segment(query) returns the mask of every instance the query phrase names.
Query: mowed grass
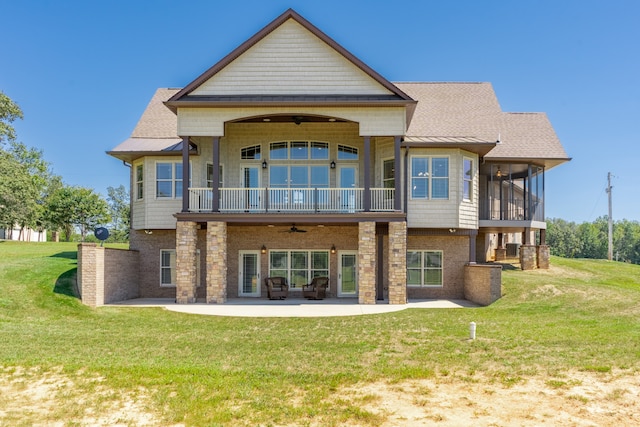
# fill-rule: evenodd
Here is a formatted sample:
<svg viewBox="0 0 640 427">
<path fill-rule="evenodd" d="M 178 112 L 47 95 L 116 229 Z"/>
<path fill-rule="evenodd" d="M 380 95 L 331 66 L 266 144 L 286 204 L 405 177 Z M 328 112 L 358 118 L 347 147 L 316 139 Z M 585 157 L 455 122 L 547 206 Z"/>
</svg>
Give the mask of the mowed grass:
<svg viewBox="0 0 640 427">
<path fill-rule="evenodd" d="M 144 407 L 160 425 L 380 425 L 384 419 L 361 408 L 357 401 L 344 396 L 343 390 L 374 382 L 400 383 L 406 380 L 445 377 L 467 382 L 487 377 L 506 386 L 540 374 L 563 378 L 561 373 L 578 370 L 601 372 L 624 369 L 636 374 L 640 359 L 640 266 L 604 261 L 552 258 L 552 269 L 526 272 L 510 268 L 503 270 L 503 298 L 489 307 L 469 309 L 411 309 L 380 315 L 327 318 L 238 318 L 188 315 L 151 308 L 103 307 L 96 310 L 83 306 L 75 295 L 76 243 L 32 243 L 0 242 L 0 374 L 12 375 L 27 384 L 48 376 L 70 380 L 74 387 L 64 387 L 47 411 L 16 412 L 0 406 L 0 424 L 64 423 L 76 426 L 91 406 L 96 412 L 123 397 L 146 402 Z M 477 340 L 469 341 L 469 322 L 477 323 Z"/>
</svg>

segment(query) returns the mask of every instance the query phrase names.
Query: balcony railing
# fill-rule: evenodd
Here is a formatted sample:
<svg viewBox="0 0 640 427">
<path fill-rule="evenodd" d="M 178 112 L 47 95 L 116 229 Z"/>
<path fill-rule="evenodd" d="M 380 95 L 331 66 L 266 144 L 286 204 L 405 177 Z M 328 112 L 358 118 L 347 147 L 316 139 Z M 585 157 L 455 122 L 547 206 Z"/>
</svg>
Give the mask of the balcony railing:
<svg viewBox="0 0 640 427">
<path fill-rule="evenodd" d="M 363 197 L 365 189 L 359 188 L 220 188 L 219 193 L 219 211 L 226 213 L 275 213 L 279 212 L 302 213 L 352 213 L 364 211 Z M 211 188 L 189 188 L 189 212 L 213 212 L 213 192 Z M 370 190 L 371 196 L 371 211 L 394 211 L 394 189 L 384 188 L 375 188 Z"/>
</svg>

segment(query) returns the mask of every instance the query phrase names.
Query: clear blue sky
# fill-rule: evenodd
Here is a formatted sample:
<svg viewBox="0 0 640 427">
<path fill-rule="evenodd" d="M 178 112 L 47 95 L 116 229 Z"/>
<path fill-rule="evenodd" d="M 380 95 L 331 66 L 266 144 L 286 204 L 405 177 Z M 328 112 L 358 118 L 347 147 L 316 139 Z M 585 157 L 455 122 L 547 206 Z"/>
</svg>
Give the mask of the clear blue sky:
<svg viewBox="0 0 640 427">
<path fill-rule="evenodd" d="M 613 219 L 640 220 L 640 0 L 609 0 L 373 1 L 328 0 L 138 1 L 70 1 L 0 0 L 0 19 L 3 37 L 0 49 L 0 89 L 20 105 L 26 118 L 16 124 L 19 140 L 40 150 L 67 184 L 88 186 L 105 195 L 107 186 L 128 185 L 128 170 L 121 162 L 104 154 L 128 137 L 157 87 L 182 87 L 290 7 L 294 9 L 390 81 L 491 81 L 504 111 L 546 112 L 572 161 L 547 173 L 547 215 L 578 222 L 589 221 L 607 213 L 606 173 L 613 172 Z"/>
</svg>

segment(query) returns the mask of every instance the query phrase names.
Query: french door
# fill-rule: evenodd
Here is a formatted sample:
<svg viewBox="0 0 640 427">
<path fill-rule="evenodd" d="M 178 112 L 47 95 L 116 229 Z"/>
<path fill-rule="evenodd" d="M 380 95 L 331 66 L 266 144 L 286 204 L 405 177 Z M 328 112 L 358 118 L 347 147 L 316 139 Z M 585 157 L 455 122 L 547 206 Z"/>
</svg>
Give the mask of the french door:
<svg viewBox="0 0 640 427">
<path fill-rule="evenodd" d="M 260 255 L 259 251 L 240 251 L 239 256 L 239 286 L 238 295 L 242 297 L 260 297 Z"/>
<path fill-rule="evenodd" d="M 260 169 L 257 165 L 241 166 L 241 175 L 242 187 L 246 190 L 244 196 L 244 207 L 248 210 L 255 210 L 261 208 L 260 203 L 261 194 L 259 190 L 260 184 Z"/>
<path fill-rule="evenodd" d="M 340 208 L 345 211 L 352 212 L 357 208 L 357 196 L 356 192 L 357 182 L 357 176 L 358 172 L 356 166 L 339 166 L 339 186 L 342 190 L 340 192 Z"/>
<path fill-rule="evenodd" d="M 358 291 L 357 268 L 357 251 L 339 251 L 338 256 L 339 260 L 338 281 L 338 297 L 356 297 Z"/>
</svg>

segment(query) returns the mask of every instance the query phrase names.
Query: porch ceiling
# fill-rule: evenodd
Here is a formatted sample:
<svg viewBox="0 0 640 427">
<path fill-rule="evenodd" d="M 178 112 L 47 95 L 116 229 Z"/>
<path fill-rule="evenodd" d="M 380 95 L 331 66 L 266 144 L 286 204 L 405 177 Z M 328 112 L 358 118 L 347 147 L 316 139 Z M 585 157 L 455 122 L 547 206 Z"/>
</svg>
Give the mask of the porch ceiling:
<svg viewBox="0 0 640 427">
<path fill-rule="evenodd" d="M 508 233 L 523 232 L 528 228 L 532 230 L 542 230 L 547 228 L 546 222 L 529 220 L 479 220 L 479 232 L 498 233 Z"/>
</svg>

